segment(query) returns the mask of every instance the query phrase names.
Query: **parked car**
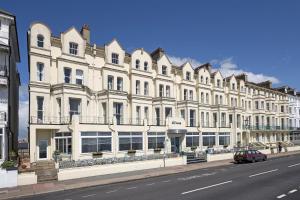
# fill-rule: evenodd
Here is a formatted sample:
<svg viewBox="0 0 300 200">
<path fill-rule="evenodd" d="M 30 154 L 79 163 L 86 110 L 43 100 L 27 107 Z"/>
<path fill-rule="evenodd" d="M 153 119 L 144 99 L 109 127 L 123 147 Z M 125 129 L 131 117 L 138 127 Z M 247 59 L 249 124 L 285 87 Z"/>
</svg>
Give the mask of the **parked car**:
<svg viewBox="0 0 300 200">
<path fill-rule="evenodd" d="M 250 162 L 265 161 L 267 160 L 267 155 L 260 152 L 261 151 L 253 150 L 243 150 L 241 151 L 237 151 L 234 156 L 234 161 L 238 163 L 246 162 Z"/>
</svg>

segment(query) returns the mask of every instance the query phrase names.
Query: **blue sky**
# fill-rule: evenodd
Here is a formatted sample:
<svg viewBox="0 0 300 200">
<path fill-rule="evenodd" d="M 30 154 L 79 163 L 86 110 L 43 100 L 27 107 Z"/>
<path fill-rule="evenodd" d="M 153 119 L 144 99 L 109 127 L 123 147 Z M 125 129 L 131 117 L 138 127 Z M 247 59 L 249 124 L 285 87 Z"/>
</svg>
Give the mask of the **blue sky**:
<svg viewBox="0 0 300 200">
<path fill-rule="evenodd" d="M 28 81 L 28 72 L 26 38 L 26 33 L 31 23 L 35 21 L 41 21 L 49 25 L 54 36 L 74 25 L 79 31 L 83 23 L 89 24 L 91 31 L 91 42 L 100 45 L 107 43 L 115 37 L 129 53 L 136 48 L 142 47 L 149 52 L 158 47 L 162 47 L 175 63 L 179 64 L 187 59 L 196 64 L 208 62 L 212 62 L 217 67 L 226 74 L 242 72 L 249 72 L 250 80 L 257 81 L 271 79 L 279 85 L 286 84 L 300 89 L 300 81 L 298 77 L 300 73 L 300 1 L 265 0 L 251 1 L 231 0 L 223 1 L 219 0 L 199 1 L 163 1 L 159 0 L 139 1 L 130 0 L 126 1 L 119 0 L 111 1 L 94 1 L 90 0 L 78 1 L 33 1 L 1 0 L 0 7 L 16 15 L 17 20 L 21 58 L 21 62 L 18 66 L 21 73 L 22 89 L 22 94 L 26 94 L 26 85 Z M 26 108 L 27 95 L 21 95 L 21 101 L 24 105 L 24 113 Z M 21 125 L 23 130 L 25 125 Z"/>
</svg>

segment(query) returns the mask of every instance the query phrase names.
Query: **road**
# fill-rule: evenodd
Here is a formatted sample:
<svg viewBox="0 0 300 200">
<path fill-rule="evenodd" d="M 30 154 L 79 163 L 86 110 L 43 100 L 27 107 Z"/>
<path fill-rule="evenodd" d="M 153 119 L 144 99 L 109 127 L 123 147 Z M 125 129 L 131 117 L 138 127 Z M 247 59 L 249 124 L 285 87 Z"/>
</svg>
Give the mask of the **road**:
<svg viewBox="0 0 300 200">
<path fill-rule="evenodd" d="M 300 155 L 293 155 L 295 156 L 283 157 L 274 159 L 263 162 L 244 164 L 237 164 L 212 168 L 203 169 L 176 174 L 122 183 L 85 188 L 45 194 L 18 199 L 47 200 L 105 200 L 152 200 L 156 199 L 165 200 L 178 200 L 176 199 L 199 200 L 203 199 L 206 200 L 251 200 L 286 199 L 300 200 Z"/>
</svg>

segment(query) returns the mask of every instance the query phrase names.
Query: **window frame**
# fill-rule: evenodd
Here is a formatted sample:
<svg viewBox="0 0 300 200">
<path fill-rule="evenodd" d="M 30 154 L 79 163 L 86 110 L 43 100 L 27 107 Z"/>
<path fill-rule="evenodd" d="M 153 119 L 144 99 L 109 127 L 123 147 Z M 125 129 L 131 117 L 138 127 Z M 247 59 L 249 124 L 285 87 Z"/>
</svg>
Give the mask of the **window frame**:
<svg viewBox="0 0 300 200">
<path fill-rule="evenodd" d="M 76 75 L 76 84 L 79 85 L 83 85 L 84 83 L 84 71 L 80 69 L 76 69 L 76 73 L 75 71 Z M 82 72 L 81 76 L 80 74 L 79 76 L 78 72 Z M 81 80 L 81 84 L 80 82 Z"/>
<path fill-rule="evenodd" d="M 44 41 L 45 39 L 43 35 L 42 34 L 38 34 L 37 37 L 37 47 L 42 48 L 44 48 Z"/>
<path fill-rule="evenodd" d="M 44 63 L 40 62 L 37 62 L 37 80 L 41 82 L 42 81 L 44 81 L 44 67 L 45 69 Z"/>
<path fill-rule="evenodd" d="M 147 132 L 147 148 L 148 150 L 161 149 L 165 148 L 165 145 L 164 145 L 166 137 L 165 132 L 154 132 L 151 131 Z M 160 140 L 163 138 L 162 146 L 161 143 L 160 141 L 159 143 L 159 139 L 160 137 Z M 149 138 L 154 139 L 153 141 L 149 140 L 151 139 Z M 152 145 L 148 145 L 150 144 L 150 141 Z M 159 145 L 157 144 L 161 144 Z M 149 147 L 150 146 L 152 147 Z"/>
<path fill-rule="evenodd" d="M 78 43 L 74 42 L 69 42 L 69 54 L 74 55 L 78 55 L 78 45 L 79 47 Z"/>
<path fill-rule="evenodd" d="M 80 132 L 80 152 L 81 154 L 85 154 L 94 153 L 95 151 L 91 152 L 93 151 L 87 152 L 83 152 L 83 139 L 96 139 L 96 147 L 97 151 L 96 152 L 112 152 L 112 134 L 111 132 L 99 131 L 91 131 L 93 132 L 87 131 L 82 131 L 84 132 Z M 110 148 L 105 150 L 101 149 L 101 144 L 107 144 L 105 143 L 100 143 L 100 151 L 99 150 L 99 140 L 102 139 L 109 139 L 106 141 L 110 140 L 110 144 L 109 142 Z M 85 134 L 87 135 L 83 135 L 83 133 Z M 91 134 L 88 134 L 89 133 Z"/>
<path fill-rule="evenodd" d="M 127 151 L 130 150 L 142 151 L 144 148 L 143 133 L 141 132 L 118 132 L 118 151 L 121 152 Z M 125 139 L 125 138 L 129 140 L 129 144 L 130 148 L 128 149 L 119 148 L 121 147 L 120 145 L 125 143 L 121 143 L 120 141 L 122 141 L 119 139 Z M 139 146 L 141 143 L 141 148 L 139 147 L 135 148 L 134 149 L 133 144 L 138 144 Z M 135 143 L 133 143 L 134 139 L 135 139 L 139 139 L 140 141 L 138 142 L 135 140 Z"/>
<path fill-rule="evenodd" d="M 111 53 L 111 63 L 114 64 L 119 65 L 119 54 L 115 53 Z"/>
</svg>

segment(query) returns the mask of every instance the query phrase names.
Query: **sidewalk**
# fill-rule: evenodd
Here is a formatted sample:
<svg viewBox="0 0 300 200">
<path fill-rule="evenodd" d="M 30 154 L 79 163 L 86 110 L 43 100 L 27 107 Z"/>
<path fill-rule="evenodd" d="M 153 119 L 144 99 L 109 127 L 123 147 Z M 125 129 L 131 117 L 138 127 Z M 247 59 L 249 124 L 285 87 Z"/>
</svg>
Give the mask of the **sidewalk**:
<svg viewBox="0 0 300 200">
<path fill-rule="evenodd" d="M 28 196 L 38 194 L 67 190 L 80 188 L 101 185 L 131 181 L 141 179 L 166 175 L 178 173 L 207 168 L 213 167 L 224 166 L 233 164 L 233 160 L 232 159 L 226 160 L 195 164 L 189 165 L 160 168 L 130 172 L 115 174 L 99 176 L 77 179 L 71 180 L 50 182 L 44 183 L 40 183 L 32 185 L 20 186 L 12 188 L 0 189 L 0 199 L 4 199 L 20 197 Z M 300 154 L 300 151 L 296 151 L 292 152 L 286 152 L 278 154 L 268 155 L 268 158 L 274 158 Z"/>
</svg>

